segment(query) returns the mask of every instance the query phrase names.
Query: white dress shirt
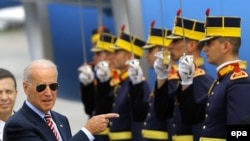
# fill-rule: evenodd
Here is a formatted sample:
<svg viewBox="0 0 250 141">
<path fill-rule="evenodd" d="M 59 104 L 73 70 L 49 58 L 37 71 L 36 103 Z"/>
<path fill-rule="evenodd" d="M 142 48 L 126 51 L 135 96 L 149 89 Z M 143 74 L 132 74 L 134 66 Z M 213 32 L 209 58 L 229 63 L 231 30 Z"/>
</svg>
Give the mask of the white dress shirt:
<svg viewBox="0 0 250 141">
<path fill-rule="evenodd" d="M 0 141 L 2 141 L 3 137 L 3 130 L 5 123 L 4 121 L 0 120 Z"/>
</svg>

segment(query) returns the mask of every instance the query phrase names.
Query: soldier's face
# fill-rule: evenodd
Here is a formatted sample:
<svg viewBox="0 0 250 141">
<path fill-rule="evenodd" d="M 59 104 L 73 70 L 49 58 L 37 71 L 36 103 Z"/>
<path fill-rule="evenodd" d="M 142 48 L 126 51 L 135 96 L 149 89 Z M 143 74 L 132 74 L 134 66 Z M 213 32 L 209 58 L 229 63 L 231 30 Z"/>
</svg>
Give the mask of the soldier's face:
<svg viewBox="0 0 250 141">
<path fill-rule="evenodd" d="M 222 63 L 223 59 L 222 60 L 223 56 L 222 52 L 223 50 L 223 44 L 219 42 L 218 38 L 214 39 L 213 39 L 206 42 L 203 48 L 204 53 L 205 52 L 207 59 L 209 63 L 215 65 L 215 66 L 219 66 Z"/>
<path fill-rule="evenodd" d="M 126 64 L 127 60 L 131 59 L 131 53 L 128 52 L 124 50 L 117 50 L 115 51 L 114 62 L 114 67 L 121 70 L 125 69 L 127 66 Z"/>
<path fill-rule="evenodd" d="M 114 59 L 115 55 L 114 53 L 107 53 L 106 55 L 106 59 L 104 59 L 108 61 L 111 68 L 113 68 L 114 63 Z"/>
<path fill-rule="evenodd" d="M 95 52 L 93 56 L 93 61 L 95 66 L 96 64 L 106 58 L 105 57 L 105 56 L 103 52 Z"/>
<path fill-rule="evenodd" d="M 158 46 L 154 47 L 153 47 L 149 49 L 148 50 L 146 56 L 148 63 L 150 68 L 153 68 L 154 61 L 156 60 L 155 54 L 160 51 L 160 47 Z"/>
<path fill-rule="evenodd" d="M 169 51 L 171 52 L 171 59 L 174 61 L 178 61 L 181 56 L 183 55 L 184 49 L 184 43 L 183 39 L 174 39 L 169 47 Z"/>
</svg>

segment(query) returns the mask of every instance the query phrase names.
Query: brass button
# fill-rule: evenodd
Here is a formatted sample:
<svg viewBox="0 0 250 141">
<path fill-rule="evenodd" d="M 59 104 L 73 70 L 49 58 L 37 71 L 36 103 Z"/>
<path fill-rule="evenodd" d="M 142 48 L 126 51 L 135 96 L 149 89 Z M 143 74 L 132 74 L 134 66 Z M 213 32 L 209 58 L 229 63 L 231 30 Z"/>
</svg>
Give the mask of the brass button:
<svg viewBox="0 0 250 141">
<path fill-rule="evenodd" d="M 220 83 L 218 80 L 216 84 L 219 85 Z"/>
<path fill-rule="evenodd" d="M 152 106 L 152 103 L 149 103 L 149 106 Z"/>
<path fill-rule="evenodd" d="M 208 114 L 205 114 L 206 119 L 208 116 Z"/>
<path fill-rule="evenodd" d="M 214 95 L 214 92 L 212 92 L 211 95 Z"/>
<path fill-rule="evenodd" d="M 174 129 L 176 125 L 174 123 L 173 125 Z"/>
<path fill-rule="evenodd" d="M 115 103 L 111 104 L 113 105 L 114 108 L 116 104 Z"/>
<path fill-rule="evenodd" d="M 144 122 L 144 126 L 148 125 L 147 124 L 147 122 Z"/>
<path fill-rule="evenodd" d="M 210 103 L 207 103 L 207 107 L 209 107 Z"/>
<path fill-rule="evenodd" d="M 152 115 L 150 114 L 149 112 L 147 115 L 148 117 Z"/>
<path fill-rule="evenodd" d="M 204 124 L 203 129 L 206 129 L 206 126 Z"/>
</svg>

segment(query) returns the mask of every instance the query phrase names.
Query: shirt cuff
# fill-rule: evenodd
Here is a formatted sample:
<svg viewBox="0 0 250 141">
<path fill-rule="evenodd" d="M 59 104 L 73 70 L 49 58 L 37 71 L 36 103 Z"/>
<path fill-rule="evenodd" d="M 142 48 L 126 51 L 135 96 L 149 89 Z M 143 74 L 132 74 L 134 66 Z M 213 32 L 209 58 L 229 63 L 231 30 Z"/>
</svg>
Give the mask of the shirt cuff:
<svg viewBox="0 0 250 141">
<path fill-rule="evenodd" d="M 86 135 L 90 141 L 93 141 L 95 139 L 93 135 L 84 127 L 80 129 L 86 134 Z"/>
</svg>

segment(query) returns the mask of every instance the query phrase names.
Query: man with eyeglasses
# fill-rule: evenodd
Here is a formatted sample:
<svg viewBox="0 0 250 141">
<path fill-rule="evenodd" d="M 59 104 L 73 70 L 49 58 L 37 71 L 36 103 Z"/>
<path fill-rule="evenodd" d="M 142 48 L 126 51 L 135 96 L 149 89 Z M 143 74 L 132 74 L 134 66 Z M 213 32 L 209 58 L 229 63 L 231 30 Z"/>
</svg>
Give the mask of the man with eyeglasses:
<svg viewBox="0 0 250 141">
<path fill-rule="evenodd" d="M 16 80 L 13 74 L 9 71 L 3 68 L 0 68 L 0 141 L 2 141 L 3 131 L 4 126 L 6 121 L 8 120 L 10 116 L 12 116 L 14 112 L 13 113 L 13 108 L 16 100 L 17 92 L 17 87 Z"/>
<path fill-rule="evenodd" d="M 48 60 L 40 59 L 32 62 L 25 68 L 24 73 L 23 88 L 27 98 L 23 105 L 6 123 L 4 129 L 3 139 L 6 141 L 40 141 L 81 141 L 90 141 L 94 140 L 93 134 L 99 133 L 106 129 L 110 118 L 116 118 L 120 115 L 114 113 L 99 115 L 92 117 L 83 128 L 72 137 L 71 131 L 67 117 L 56 112 L 52 110 L 56 100 L 58 85 L 57 81 L 58 73 L 57 69 L 54 63 Z"/>
</svg>

